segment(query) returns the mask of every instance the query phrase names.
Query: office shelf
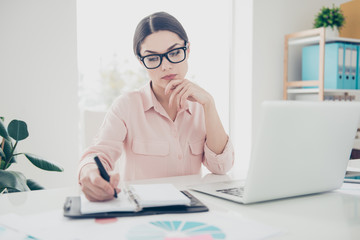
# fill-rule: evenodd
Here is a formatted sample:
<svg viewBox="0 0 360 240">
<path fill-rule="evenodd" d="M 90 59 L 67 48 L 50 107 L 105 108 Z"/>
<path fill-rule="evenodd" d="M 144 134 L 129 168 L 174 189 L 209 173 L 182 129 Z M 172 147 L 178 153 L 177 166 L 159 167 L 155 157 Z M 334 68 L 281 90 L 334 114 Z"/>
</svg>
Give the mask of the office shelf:
<svg viewBox="0 0 360 240">
<path fill-rule="evenodd" d="M 296 45 L 305 44 L 303 45 L 310 44 L 315 44 L 319 43 L 320 39 L 320 37 L 318 36 L 316 37 L 307 37 L 296 39 L 289 39 L 288 45 L 290 46 L 292 45 Z M 337 37 L 326 37 L 325 40 L 326 43 L 335 42 L 341 42 L 356 43 L 360 43 L 360 39 L 347 38 Z"/>
<path fill-rule="evenodd" d="M 332 90 L 324 89 L 324 72 L 325 50 L 325 43 L 337 42 L 360 43 L 360 39 L 345 38 L 339 37 L 326 37 L 325 28 L 317 28 L 293 33 L 285 35 L 284 50 L 284 67 L 283 90 L 283 99 L 287 100 L 289 94 L 316 94 L 319 101 L 325 100 L 325 95 L 336 94 L 334 95 L 344 94 L 357 95 L 360 99 L 360 90 L 340 89 L 342 90 Z M 311 44 L 319 44 L 319 75 L 318 79 L 309 81 L 295 80 L 297 81 L 289 81 L 288 76 L 288 71 L 289 67 L 288 63 L 289 59 L 289 47 L 292 46 L 310 45 Z M 305 87 L 313 87 L 311 88 L 303 88 Z"/>
<path fill-rule="evenodd" d="M 360 95 L 360 90 L 350 89 L 324 89 L 324 94 L 343 94 L 347 93 L 350 95 Z M 319 89 L 317 88 L 291 88 L 287 89 L 287 91 L 288 94 L 306 94 L 319 93 Z"/>
</svg>

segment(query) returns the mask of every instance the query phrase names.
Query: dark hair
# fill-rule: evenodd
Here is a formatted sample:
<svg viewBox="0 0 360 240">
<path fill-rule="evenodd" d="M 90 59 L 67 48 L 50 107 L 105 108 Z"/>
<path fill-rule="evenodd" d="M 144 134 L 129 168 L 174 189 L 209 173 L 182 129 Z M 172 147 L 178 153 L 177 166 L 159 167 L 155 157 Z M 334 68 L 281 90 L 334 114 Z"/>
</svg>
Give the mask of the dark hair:
<svg viewBox="0 0 360 240">
<path fill-rule="evenodd" d="M 188 38 L 186 32 L 181 24 L 176 18 L 169 14 L 165 12 L 156 12 L 142 19 L 137 26 L 134 36 L 133 41 L 133 51 L 136 56 L 140 56 L 140 47 L 145 38 L 151 34 L 158 31 L 165 30 L 175 33 L 182 39 L 186 42 L 188 42 Z"/>
</svg>

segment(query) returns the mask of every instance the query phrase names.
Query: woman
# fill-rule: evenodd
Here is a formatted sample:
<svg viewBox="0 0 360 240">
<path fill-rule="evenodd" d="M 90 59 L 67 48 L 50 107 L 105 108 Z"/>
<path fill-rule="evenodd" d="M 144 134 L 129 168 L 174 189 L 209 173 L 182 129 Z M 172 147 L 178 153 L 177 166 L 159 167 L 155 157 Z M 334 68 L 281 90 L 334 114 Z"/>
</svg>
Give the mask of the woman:
<svg viewBox="0 0 360 240">
<path fill-rule="evenodd" d="M 107 171 L 112 171 L 117 160 L 124 153 L 124 180 L 128 180 L 196 174 L 200 172 L 202 163 L 214 174 L 224 174 L 232 167 L 234 159 L 234 151 L 218 115 L 212 96 L 203 89 L 185 78 L 188 70 L 188 61 L 190 50 L 190 44 L 186 33 L 181 24 L 172 16 L 164 12 L 158 12 L 144 18 L 138 25 L 135 32 L 133 43 L 134 52 L 140 62 L 146 69 L 150 78 L 149 83 L 139 90 L 124 94 L 115 100 L 104 120 L 93 146 L 89 147 L 82 156 L 79 168 L 79 182 L 84 193 L 90 201 L 103 201 L 113 198 L 114 188 L 119 192 L 118 185 L 120 177 L 118 173 L 110 174 L 110 184 L 102 179 L 93 159 L 96 154 L 100 158 Z"/>
</svg>

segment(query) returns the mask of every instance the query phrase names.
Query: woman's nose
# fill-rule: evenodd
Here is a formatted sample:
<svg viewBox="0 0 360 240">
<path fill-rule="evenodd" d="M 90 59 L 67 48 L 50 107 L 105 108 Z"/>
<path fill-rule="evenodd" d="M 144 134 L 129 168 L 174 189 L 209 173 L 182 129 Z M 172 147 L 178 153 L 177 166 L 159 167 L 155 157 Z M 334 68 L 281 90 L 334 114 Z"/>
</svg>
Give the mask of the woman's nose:
<svg viewBox="0 0 360 240">
<path fill-rule="evenodd" d="M 172 63 L 168 61 L 169 60 L 165 57 L 164 57 L 162 62 L 161 65 L 162 70 L 167 70 L 172 68 Z"/>
</svg>

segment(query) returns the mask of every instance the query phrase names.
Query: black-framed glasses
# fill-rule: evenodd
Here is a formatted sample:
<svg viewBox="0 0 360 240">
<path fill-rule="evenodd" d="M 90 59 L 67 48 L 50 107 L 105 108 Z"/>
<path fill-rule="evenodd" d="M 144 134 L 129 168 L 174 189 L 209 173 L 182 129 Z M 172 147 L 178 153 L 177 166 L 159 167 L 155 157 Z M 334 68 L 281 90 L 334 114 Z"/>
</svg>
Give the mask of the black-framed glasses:
<svg viewBox="0 0 360 240">
<path fill-rule="evenodd" d="M 143 62 L 144 66 L 148 69 L 153 69 L 158 68 L 161 64 L 164 56 L 167 60 L 172 63 L 179 63 L 185 60 L 186 58 L 186 54 L 187 46 L 183 46 L 185 47 L 176 48 L 162 54 L 153 54 L 142 57 L 140 55 L 140 60 Z"/>
</svg>

